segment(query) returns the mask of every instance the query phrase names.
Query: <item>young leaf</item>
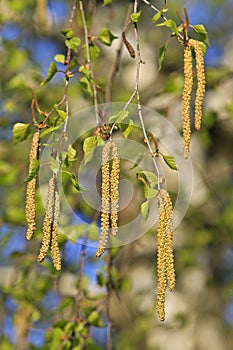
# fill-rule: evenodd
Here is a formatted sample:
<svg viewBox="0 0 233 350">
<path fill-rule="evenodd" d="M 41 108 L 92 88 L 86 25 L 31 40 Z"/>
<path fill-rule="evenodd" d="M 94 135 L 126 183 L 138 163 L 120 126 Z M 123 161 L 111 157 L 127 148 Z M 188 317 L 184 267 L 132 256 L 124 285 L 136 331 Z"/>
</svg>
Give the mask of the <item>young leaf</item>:
<svg viewBox="0 0 233 350">
<path fill-rule="evenodd" d="M 76 150 L 70 145 L 69 144 L 68 151 L 69 152 L 65 153 L 65 158 L 63 163 L 64 167 L 68 167 L 74 162 L 77 160 L 76 155 Z"/>
<path fill-rule="evenodd" d="M 166 54 L 167 44 L 163 45 L 161 48 L 160 46 L 159 53 L 159 68 L 158 70 L 160 71 L 162 67 L 163 62 Z"/>
<path fill-rule="evenodd" d="M 91 136 L 86 138 L 83 144 L 84 158 L 84 162 L 85 164 L 91 160 L 94 149 L 97 145 L 99 145 L 103 143 L 103 140 L 97 135 L 93 136 Z"/>
<path fill-rule="evenodd" d="M 133 22 L 137 23 L 141 15 L 142 11 L 141 9 L 139 12 L 133 13 L 131 14 L 131 18 L 132 22 Z"/>
<path fill-rule="evenodd" d="M 178 170 L 177 166 L 176 165 L 175 158 L 173 156 L 161 154 L 165 162 L 170 168 L 174 170 Z"/>
<path fill-rule="evenodd" d="M 73 36 L 73 32 L 71 28 L 67 28 L 69 29 L 63 29 L 60 31 L 67 39 L 71 39 Z"/>
<path fill-rule="evenodd" d="M 88 77 L 85 77 L 85 76 L 81 78 L 79 82 L 83 91 L 87 94 L 89 94 L 92 98 L 93 94 L 93 93 L 90 81 L 86 78 Z"/>
<path fill-rule="evenodd" d="M 205 25 L 199 24 L 197 25 L 193 25 L 191 26 L 192 28 L 200 38 L 206 45 L 210 46 L 208 35 L 208 34 L 204 26 Z"/>
<path fill-rule="evenodd" d="M 155 189 L 148 186 L 145 186 L 144 189 L 144 194 L 146 199 L 148 200 L 154 198 L 156 195 L 157 197 L 158 192 L 159 191 Z"/>
<path fill-rule="evenodd" d="M 41 86 L 45 85 L 47 83 L 51 80 L 56 73 L 57 71 L 57 67 L 55 63 L 53 62 L 51 62 L 50 65 L 46 79 L 43 81 L 42 82 L 40 85 Z"/>
<path fill-rule="evenodd" d="M 110 116 L 109 121 L 110 125 L 112 123 L 120 123 L 125 119 L 128 117 L 129 113 L 128 111 L 121 111 L 116 115 L 114 115 Z"/>
<path fill-rule="evenodd" d="M 64 64 L 65 60 L 65 56 L 62 54 L 59 54 L 55 55 L 54 59 L 56 62 Z"/>
<path fill-rule="evenodd" d="M 142 160 L 145 154 L 146 153 L 139 153 L 136 160 L 134 164 L 130 169 L 131 170 L 138 166 Z"/>
<path fill-rule="evenodd" d="M 105 325 L 101 319 L 97 311 L 92 311 L 89 316 L 88 315 L 87 322 L 91 325 L 97 327 L 105 327 Z"/>
<path fill-rule="evenodd" d="M 39 169 L 40 162 L 36 159 L 32 159 L 32 167 L 30 173 L 27 178 L 22 181 L 25 183 L 26 183 L 32 180 L 37 173 Z"/>
<path fill-rule="evenodd" d="M 113 40 L 117 38 L 117 36 L 114 36 L 107 28 L 103 28 L 105 29 L 102 29 L 100 33 L 98 34 L 98 38 L 101 43 L 108 46 L 111 46 Z"/>
<path fill-rule="evenodd" d="M 90 43 L 89 46 L 90 55 L 91 61 L 93 61 L 99 57 L 100 53 L 100 48 L 96 45 L 92 43 Z M 85 44 L 82 46 L 83 50 L 83 55 L 86 61 L 87 61 L 87 57 L 86 46 Z"/>
<path fill-rule="evenodd" d="M 70 63 L 69 68 L 71 70 L 75 68 L 75 67 L 79 65 L 78 62 L 78 61 L 77 57 L 73 57 Z"/>
<path fill-rule="evenodd" d="M 98 271 L 96 276 L 97 280 L 97 284 L 102 287 L 102 286 L 106 285 L 107 279 L 103 274 L 101 271 Z"/>
<path fill-rule="evenodd" d="M 157 26 L 165 26 L 171 29 L 173 33 L 174 32 L 177 36 L 178 34 L 178 29 L 176 24 L 173 20 L 169 19 L 161 23 L 156 25 Z"/>
<path fill-rule="evenodd" d="M 54 126 L 56 127 L 51 127 L 47 129 L 45 129 L 41 132 L 40 137 L 41 138 L 50 133 L 51 133 L 59 128 L 59 126 Z"/>
<path fill-rule="evenodd" d="M 161 16 L 163 13 L 163 7 L 160 11 L 153 16 L 152 21 L 154 22 L 158 21 L 161 17 Z"/>
<path fill-rule="evenodd" d="M 111 3 L 112 3 L 113 0 L 104 0 L 103 6 L 104 5 L 105 6 Z"/>
<path fill-rule="evenodd" d="M 30 124 L 18 123 L 17 123 L 13 126 L 12 135 L 13 133 L 14 144 L 16 144 L 23 141 L 27 139 L 27 138 L 30 134 Z"/>
<path fill-rule="evenodd" d="M 80 38 L 78 37 L 74 37 L 70 39 L 66 39 L 65 41 L 65 44 L 66 46 L 71 48 L 74 52 L 75 52 L 79 51 L 77 50 L 77 46 L 79 46 L 81 42 Z"/>
<path fill-rule="evenodd" d="M 148 200 L 144 202 L 141 204 L 141 213 L 145 221 L 146 221 L 149 215 L 150 205 Z"/>
<path fill-rule="evenodd" d="M 127 138 L 131 132 L 133 128 L 134 124 L 133 120 L 131 118 L 127 124 L 122 124 L 126 126 L 127 127 L 123 130 L 122 131 L 125 138 Z"/>
<path fill-rule="evenodd" d="M 80 192 L 80 191 L 84 191 L 86 190 L 82 188 L 79 184 L 77 180 L 77 178 L 75 174 L 75 173 L 64 170 L 62 170 L 62 172 L 70 176 L 71 180 L 72 183 L 75 189 Z"/>
<path fill-rule="evenodd" d="M 156 186 L 158 182 L 158 178 L 157 177 L 153 172 L 149 171 L 141 171 L 140 174 L 143 174 L 146 178 L 146 180 L 151 184 L 151 188 L 152 187 Z"/>
</svg>

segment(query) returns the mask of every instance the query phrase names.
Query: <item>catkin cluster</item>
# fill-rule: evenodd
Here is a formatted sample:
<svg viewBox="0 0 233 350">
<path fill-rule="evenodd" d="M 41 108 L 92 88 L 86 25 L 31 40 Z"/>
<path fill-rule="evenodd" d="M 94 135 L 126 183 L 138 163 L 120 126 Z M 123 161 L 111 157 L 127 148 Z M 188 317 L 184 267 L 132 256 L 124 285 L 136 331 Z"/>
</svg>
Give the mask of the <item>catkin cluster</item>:
<svg viewBox="0 0 233 350">
<path fill-rule="evenodd" d="M 172 222 L 173 208 L 171 199 L 168 192 L 164 189 L 161 189 L 158 194 L 158 200 L 159 220 L 157 237 L 158 237 L 157 267 L 158 280 L 157 299 L 157 312 L 159 317 L 161 321 L 165 321 L 165 298 L 166 286 L 171 291 L 173 291 L 175 287 L 175 277 L 174 258 L 172 242 L 173 240 L 173 226 Z"/>
<path fill-rule="evenodd" d="M 32 180 L 27 183 L 26 194 L 25 217 L 26 215 L 27 227 L 26 237 L 29 241 L 32 238 L 36 227 L 36 210 L 35 195 L 36 187 L 37 175 L 35 175 Z M 31 173 L 32 169 L 33 160 L 37 160 L 39 155 L 39 147 L 40 135 L 39 131 L 36 131 L 33 136 L 32 139 L 30 152 L 29 161 L 29 174 Z"/>
<path fill-rule="evenodd" d="M 204 55 L 201 46 L 197 40 L 189 39 L 184 48 L 184 84 L 182 96 L 182 112 L 183 132 L 184 154 L 184 158 L 188 158 L 190 148 L 191 128 L 190 107 L 191 95 L 193 87 L 193 72 L 192 57 L 191 48 L 193 48 L 195 52 L 196 64 L 196 69 L 197 85 L 195 101 L 195 107 L 194 124 L 196 129 L 199 130 L 201 126 L 202 108 L 206 82 L 205 78 L 204 61 Z"/>
<path fill-rule="evenodd" d="M 119 194 L 118 190 L 120 169 L 120 160 L 117 145 L 112 141 L 107 141 L 103 149 L 102 154 L 102 179 L 101 198 L 102 202 L 101 219 L 101 230 L 98 247 L 96 252 L 96 256 L 99 257 L 102 255 L 107 245 L 108 241 L 110 226 L 111 223 L 112 236 L 116 236 L 118 231 L 118 220 L 119 198 Z M 112 161 L 111 172 L 110 169 L 110 154 L 112 151 Z"/>
<path fill-rule="evenodd" d="M 37 261 L 41 262 L 43 261 L 48 251 L 49 247 L 51 247 L 51 254 L 54 266 L 57 270 L 61 270 L 61 262 L 59 249 L 58 242 L 58 221 L 60 213 L 60 199 L 58 190 L 57 179 L 54 173 L 49 181 L 48 188 L 46 208 L 43 224 L 43 233 L 42 242 Z"/>
</svg>

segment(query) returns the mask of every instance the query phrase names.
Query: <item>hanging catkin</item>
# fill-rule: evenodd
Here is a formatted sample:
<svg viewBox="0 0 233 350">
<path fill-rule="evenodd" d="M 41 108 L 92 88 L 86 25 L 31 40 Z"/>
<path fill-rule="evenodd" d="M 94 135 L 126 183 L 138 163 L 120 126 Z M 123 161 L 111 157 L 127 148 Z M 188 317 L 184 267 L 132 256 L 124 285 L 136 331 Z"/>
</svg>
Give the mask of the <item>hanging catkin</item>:
<svg viewBox="0 0 233 350">
<path fill-rule="evenodd" d="M 117 146 L 113 141 L 112 143 L 112 166 L 110 180 L 110 184 L 111 192 L 110 190 L 111 210 L 111 222 L 112 236 L 116 236 L 118 232 L 118 220 L 119 200 L 119 193 L 118 188 L 119 184 L 120 164 L 120 160 Z"/>
<path fill-rule="evenodd" d="M 187 158 L 189 154 L 190 146 L 191 133 L 190 110 L 190 106 L 191 96 L 193 84 L 193 77 L 192 60 L 192 56 L 190 48 L 189 42 L 185 45 L 184 50 L 184 84 L 182 96 L 182 121 L 183 127 L 182 125 L 183 133 L 184 154 L 184 158 Z"/>
<path fill-rule="evenodd" d="M 161 321 L 165 321 L 165 295 L 167 284 L 170 291 L 173 291 L 175 287 L 175 278 L 174 259 L 172 243 L 173 231 L 172 219 L 173 209 L 171 200 L 169 194 L 165 189 L 161 189 L 158 194 L 158 208 L 159 214 L 158 235 L 157 233 L 158 239 L 157 266 L 158 281 L 157 298 L 157 312 L 159 317 Z"/>
<path fill-rule="evenodd" d="M 57 270 L 61 270 L 61 265 L 59 249 L 58 242 L 58 221 L 60 213 L 60 199 L 58 190 L 57 179 L 55 173 L 49 180 L 48 188 L 46 208 L 43 225 L 43 233 L 42 242 L 37 261 L 41 262 L 43 261 L 48 251 L 50 244 L 51 246 L 51 254 L 54 266 Z"/>
<path fill-rule="evenodd" d="M 195 102 L 195 127 L 198 131 L 199 130 L 201 126 L 202 112 L 203 101 L 205 90 L 205 86 L 206 82 L 205 78 L 204 57 L 203 51 L 201 45 L 195 40 L 191 39 L 189 40 L 190 46 L 194 47 L 196 64 L 197 85 L 197 86 Z"/>
<path fill-rule="evenodd" d="M 109 159 L 111 147 L 111 142 L 107 141 L 104 146 L 103 148 L 102 155 L 102 179 L 101 198 L 102 202 L 101 221 L 101 230 L 98 247 L 96 253 L 96 257 L 100 257 L 103 253 L 107 245 L 109 232 L 109 223 L 110 201 L 110 172 Z"/>
<path fill-rule="evenodd" d="M 27 225 L 27 229 L 26 236 L 27 240 L 30 240 L 33 236 L 36 226 L 36 210 L 35 195 L 36 187 L 37 175 L 35 175 L 32 180 L 27 183 L 26 194 L 26 201 L 25 210 Z M 36 131 L 33 136 L 32 138 L 30 154 L 29 161 L 29 173 L 30 175 L 32 169 L 33 161 L 38 159 L 39 147 L 39 141 L 40 135 L 39 131 Z"/>
</svg>

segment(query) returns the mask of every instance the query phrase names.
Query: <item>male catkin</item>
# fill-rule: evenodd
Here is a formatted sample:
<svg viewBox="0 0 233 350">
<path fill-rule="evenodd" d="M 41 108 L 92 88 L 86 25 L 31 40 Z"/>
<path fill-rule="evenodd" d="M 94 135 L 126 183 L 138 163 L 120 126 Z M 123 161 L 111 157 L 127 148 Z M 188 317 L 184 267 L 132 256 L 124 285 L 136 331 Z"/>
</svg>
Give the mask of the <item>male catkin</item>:
<svg viewBox="0 0 233 350">
<path fill-rule="evenodd" d="M 101 221 L 101 231 L 100 235 L 99 244 L 96 253 L 96 257 L 100 257 L 103 253 L 107 245 L 108 240 L 109 228 L 109 223 L 110 201 L 110 172 L 109 159 L 111 148 L 111 142 L 107 141 L 104 146 L 103 148 L 102 155 L 102 179 L 101 198 L 102 202 Z"/>
<path fill-rule="evenodd" d="M 183 133 L 184 154 L 184 158 L 187 158 L 189 154 L 190 146 L 191 133 L 190 110 L 190 106 L 191 96 L 193 84 L 193 75 L 192 60 L 192 56 L 189 43 L 187 43 L 184 48 L 184 84 L 182 96 L 182 121 L 183 127 L 182 125 Z"/>
<path fill-rule="evenodd" d="M 203 101 L 205 90 L 206 79 L 205 78 L 204 57 L 203 51 L 201 45 L 196 40 L 190 39 L 189 41 L 190 45 L 194 48 L 196 59 L 196 68 L 197 82 L 197 86 L 195 102 L 195 118 L 194 116 L 195 123 L 195 127 L 198 131 L 199 130 L 201 126 L 202 112 Z"/>
<path fill-rule="evenodd" d="M 119 200 L 119 196 L 118 187 L 119 183 L 120 167 L 120 161 L 119 154 L 117 146 L 113 141 L 112 143 L 112 166 L 110 180 L 110 190 L 111 210 L 111 214 L 110 219 L 111 217 L 111 222 L 112 236 L 116 236 L 118 232 L 118 220 Z"/>
<path fill-rule="evenodd" d="M 27 183 L 26 194 L 25 217 L 26 215 L 27 227 L 26 237 L 29 241 L 32 238 L 36 227 L 36 210 L 35 195 L 36 187 L 37 175 L 35 175 L 32 180 Z M 33 136 L 31 144 L 31 147 L 29 159 L 29 175 L 32 169 L 33 160 L 37 160 L 38 159 L 39 147 L 39 143 L 40 135 L 39 131 L 36 131 Z"/>
</svg>

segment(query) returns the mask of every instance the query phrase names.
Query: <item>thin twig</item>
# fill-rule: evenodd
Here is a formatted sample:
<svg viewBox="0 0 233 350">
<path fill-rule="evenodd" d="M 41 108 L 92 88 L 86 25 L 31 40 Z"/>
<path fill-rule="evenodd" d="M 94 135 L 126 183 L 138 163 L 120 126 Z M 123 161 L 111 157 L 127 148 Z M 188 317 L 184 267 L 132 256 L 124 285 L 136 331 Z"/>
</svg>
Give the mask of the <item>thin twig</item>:
<svg viewBox="0 0 233 350">
<path fill-rule="evenodd" d="M 94 81 L 94 74 L 92 69 L 91 58 L 90 54 L 89 41 L 88 36 L 89 38 L 88 32 L 85 15 L 83 4 L 83 0 L 79 0 L 79 6 L 82 18 L 83 24 L 84 34 L 86 50 L 87 60 L 87 64 L 88 68 L 90 71 L 90 76 Z M 100 123 L 100 116 L 98 110 L 98 97 L 97 88 L 94 83 L 92 85 L 94 100 L 94 105 L 95 111 L 96 125 L 98 126 Z"/>
<path fill-rule="evenodd" d="M 110 248 L 107 249 L 106 259 L 107 279 L 107 288 L 106 305 L 107 321 L 108 319 L 107 328 L 107 350 L 112 350 L 112 322 L 110 314 L 110 305 L 112 290 L 111 270 L 112 265 L 111 252 Z"/>
<path fill-rule="evenodd" d="M 111 98 L 112 86 L 116 75 L 119 69 L 119 65 L 122 52 L 123 44 L 123 39 L 122 37 L 119 46 L 117 50 L 116 57 L 112 67 L 106 87 L 105 99 L 106 103 L 110 103 L 111 102 Z M 130 1 L 128 8 L 128 11 L 125 19 L 123 32 L 125 32 L 129 23 L 130 16 L 133 10 L 133 5 Z"/>
</svg>

